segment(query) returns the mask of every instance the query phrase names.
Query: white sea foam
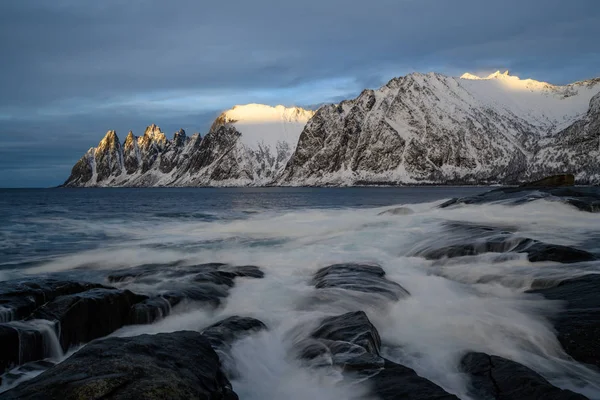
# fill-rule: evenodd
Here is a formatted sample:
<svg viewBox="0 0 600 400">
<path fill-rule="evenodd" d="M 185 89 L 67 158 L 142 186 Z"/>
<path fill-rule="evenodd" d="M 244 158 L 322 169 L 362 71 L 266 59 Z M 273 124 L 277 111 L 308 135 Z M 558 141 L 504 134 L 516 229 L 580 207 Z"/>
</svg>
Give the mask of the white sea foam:
<svg viewBox="0 0 600 400">
<path fill-rule="evenodd" d="M 291 354 L 290 347 L 298 334 L 316 325 L 324 316 L 363 309 L 380 332 L 386 356 L 411 368 L 449 391 L 467 399 L 467 382 L 457 369 L 460 358 L 466 351 L 480 351 L 509 358 L 533 368 L 557 385 L 582 392 L 593 398 L 600 398 L 600 376 L 569 359 L 560 346 L 548 318 L 560 310 L 562 304 L 524 293 L 534 279 L 574 276 L 591 271 L 600 272 L 599 263 L 578 264 L 567 267 L 550 262 L 531 264 L 525 256 L 517 255 L 498 260 L 498 254 L 487 254 L 454 260 L 430 261 L 409 255 L 432 244 L 450 242 L 459 233 L 447 231 L 447 224 L 456 221 L 486 225 L 503 226 L 521 236 L 558 244 L 577 245 L 599 231 L 600 214 L 583 213 L 563 204 L 538 201 L 532 204 L 509 207 L 501 205 L 468 206 L 451 209 L 438 209 L 434 203 L 408 205 L 415 213 L 408 215 L 377 215 L 386 208 L 369 209 L 305 210 L 257 213 L 240 220 L 201 221 L 149 222 L 144 230 L 98 222 L 93 229 L 106 229 L 136 239 L 106 248 L 69 255 L 27 270 L 28 274 L 66 272 L 84 266 L 93 271 L 150 263 L 164 263 L 182 260 L 187 263 L 224 262 L 241 265 L 259 265 L 266 275 L 263 279 L 239 279 L 221 308 L 215 311 L 199 310 L 189 306 L 175 307 L 173 315 L 152 325 L 127 327 L 114 334 L 122 336 L 173 331 L 185 329 L 199 330 L 227 316 L 236 315 L 256 317 L 266 323 L 270 330 L 237 342 L 232 351 L 238 374 L 233 383 L 241 398 L 334 399 L 364 398 L 367 389 L 341 386 L 335 370 L 321 377 L 300 366 Z M 335 302 L 314 303 L 315 288 L 309 284 L 312 274 L 319 268 L 334 262 L 377 262 L 387 271 L 388 278 L 404 286 L 412 295 L 397 302 L 374 302 L 372 296 L 360 294 Z M 86 229 L 84 223 L 72 229 Z"/>
</svg>

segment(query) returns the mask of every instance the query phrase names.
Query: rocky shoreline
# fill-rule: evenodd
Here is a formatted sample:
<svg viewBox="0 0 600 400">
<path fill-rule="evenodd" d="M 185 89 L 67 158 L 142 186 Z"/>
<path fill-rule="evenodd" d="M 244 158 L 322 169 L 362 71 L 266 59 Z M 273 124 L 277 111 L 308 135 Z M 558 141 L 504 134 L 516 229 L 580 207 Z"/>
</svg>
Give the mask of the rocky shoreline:
<svg viewBox="0 0 600 400">
<path fill-rule="evenodd" d="M 261 280 L 266 272 L 258 265 L 157 263 L 110 271 L 102 283 L 76 281 L 51 277 L 36 277 L 0 282 L 0 347 L 1 399 L 188 399 L 237 400 L 235 381 L 238 371 L 230 350 L 239 341 L 272 329 L 268 322 L 246 315 L 234 315 L 195 330 L 124 337 L 110 335 L 126 326 L 151 324 L 166 318 L 184 304 L 202 310 L 218 310 L 239 279 Z M 384 306 L 410 300 L 412 291 L 389 277 L 379 264 L 349 262 L 330 265 L 317 270 L 306 284 L 312 291 L 304 307 L 330 303 L 354 304 L 355 309 L 320 317 L 312 330 L 298 333 L 289 352 L 296 364 L 318 374 L 338 370 L 344 382 L 366 386 L 373 397 L 385 400 L 408 399 L 458 399 L 455 395 L 389 356 L 385 349 L 387 345 L 369 315 L 371 310 L 343 300 L 368 295 L 372 304 Z M 600 274 L 592 272 L 573 277 L 535 280 L 522 295 L 559 302 L 565 307 L 551 319 L 566 362 L 576 360 L 581 367 L 596 373 L 600 372 Z M 456 234 L 454 243 L 418 248 L 412 256 L 435 261 L 469 257 L 488 253 L 500 256 L 526 254 L 530 263 L 554 262 L 562 268 L 596 262 L 600 259 L 599 254 L 570 246 L 548 243 L 517 235 L 508 228 L 457 222 L 446 227 Z M 469 382 L 469 395 L 475 399 L 586 399 L 584 395 L 557 386 L 539 372 L 499 354 L 485 354 L 474 348 L 463 353 L 455 369 Z M 490 202 L 512 205 L 541 199 L 566 203 L 583 212 L 597 212 L 600 196 L 597 190 L 571 187 L 550 187 L 546 184 L 491 191 L 482 195 L 448 201 L 440 206 L 440 210 Z M 406 206 L 381 214 L 380 218 L 402 218 L 412 212 Z M 503 277 L 490 275 L 479 283 L 502 282 Z M 134 289 L 151 287 L 152 291 Z"/>
</svg>

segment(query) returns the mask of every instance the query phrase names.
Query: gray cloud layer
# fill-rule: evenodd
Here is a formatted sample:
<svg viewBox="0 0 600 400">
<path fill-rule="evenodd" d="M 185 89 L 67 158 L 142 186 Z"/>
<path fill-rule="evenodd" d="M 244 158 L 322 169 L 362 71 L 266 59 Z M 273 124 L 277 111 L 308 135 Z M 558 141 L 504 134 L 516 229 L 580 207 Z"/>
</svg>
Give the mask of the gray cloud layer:
<svg viewBox="0 0 600 400">
<path fill-rule="evenodd" d="M 560 83 L 600 76 L 600 3 L 596 0 L 506 0 L 494 2 L 479 0 L 375 0 L 358 2 L 346 0 L 308 0 L 297 2 L 277 0 L 227 1 L 106 0 L 95 2 L 76 0 L 21 0 L 0 2 L 0 89 L 0 186 L 59 184 L 68 175 L 71 165 L 109 129 L 116 129 L 123 137 L 130 128 L 139 134 L 148 123 L 157 122 L 167 133 L 183 127 L 191 131 L 204 131 L 218 111 L 238 103 L 257 102 L 292 104 L 314 104 L 352 96 L 365 87 L 376 87 L 393 77 L 417 70 L 456 74 L 508 68 L 521 76 Z"/>
</svg>

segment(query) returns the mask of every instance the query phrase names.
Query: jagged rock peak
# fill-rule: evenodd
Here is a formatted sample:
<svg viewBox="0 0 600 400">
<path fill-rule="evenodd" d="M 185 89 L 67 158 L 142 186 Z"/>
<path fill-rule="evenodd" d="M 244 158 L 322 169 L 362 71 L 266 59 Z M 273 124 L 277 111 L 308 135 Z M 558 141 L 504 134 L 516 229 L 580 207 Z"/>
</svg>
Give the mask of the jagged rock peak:
<svg viewBox="0 0 600 400">
<path fill-rule="evenodd" d="M 132 145 L 135 140 L 136 142 L 137 137 L 135 136 L 131 130 L 130 130 L 125 140 L 124 144 L 125 146 Z"/>
<path fill-rule="evenodd" d="M 173 142 L 176 146 L 180 146 L 185 144 L 187 139 L 186 133 L 184 129 L 181 129 L 173 134 Z"/>
<path fill-rule="evenodd" d="M 155 142 L 159 147 L 163 147 L 166 143 L 167 140 L 165 135 L 160 128 L 155 124 L 151 124 L 153 125 L 148 126 L 145 131 L 143 136 L 138 139 L 138 144 L 141 147 L 147 146 Z"/>
<path fill-rule="evenodd" d="M 163 133 L 160 128 L 156 124 L 152 124 L 146 128 L 144 135 L 153 136 L 159 135 L 163 134 Z"/>
<path fill-rule="evenodd" d="M 102 151 L 106 149 L 110 149 L 119 148 L 120 146 L 120 142 L 115 130 L 109 130 L 104 137 L 99 143 L 97 149 L 98 151 Z"/>
</svg>

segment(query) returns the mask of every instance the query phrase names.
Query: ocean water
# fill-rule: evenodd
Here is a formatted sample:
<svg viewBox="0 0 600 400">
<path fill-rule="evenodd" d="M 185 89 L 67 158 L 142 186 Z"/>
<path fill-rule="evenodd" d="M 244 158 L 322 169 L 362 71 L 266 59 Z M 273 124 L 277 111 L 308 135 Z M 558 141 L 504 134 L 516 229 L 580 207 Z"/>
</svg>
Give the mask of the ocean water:
<svg viewBox="0 0 600 400">
<path fill-rule="evenodd" d="M 537 371 L 557 386 L 581 392 L 592 398 L 600 398 L 600 375 L 569 359 L 558 342 L 550 320 L 563 305 L 526 292 L 537 279 L 555 280 L 600 271 L 600 263 L 560 264 L 550 262 L 530 263 L 525 254 L 487 254 L 448 260 L 428 260 L 417 255 L 422 251 L 454 242 L 461 233 L 449 228 L 455 224 L 493 226 L 527 238 L 599 252 L 600 213 L 587 213 L 565 204 L 543 200 L 517 205 L 494 204 L 472 205 L 444 209 L 436 207 L 448 198 L 474 195 L 490 189 L 482 187 L 410 187 L 396 188 L 107 189 L 0 190 L 0 280 L 34 276 L 60 276 L 105 283 L 111 271 L 147 264 L 193 264 L 215 262 L 259 266 L 265 273 L 264 279 L 240 279 L 217 311 L 189 305 L 174 309 L 170 316 L 153 324 L 125 327 L 113 334 L 122 336 L 183 330 L 198 330 L 230 315 L 252 316 L 265 322 L 270 329 L 237 342 L 231 351 L 238 373 L 232 383 L 241 399 L 366 399 L 367 388 L 354 384 L 349 387 L 334 370 L 330 374 L 316 373 L 298 364 L 290 349 L 297 338 L 310 332 L 323 317 L 363 309 L 381 334 L 384 354 L 392 360 L 408 366 L 450 392 L 466 399 L 468 382 L 458 368 L 460 358 L 466 351 L 479 351 L 515 360 Z M 367 295 L 319 302 L 309 279 L 320 267 L 343 262 L 377 263 L 383 267 L 389 279 L 409 290 L 410 296 L 397 302 L 379 303 Z M 152 292 L 152 284 L 124 283 L 119 286 L 142 292 Z M 409 211 L 397 214 L 378 214 L 400 205 Z"/>
</svg>

